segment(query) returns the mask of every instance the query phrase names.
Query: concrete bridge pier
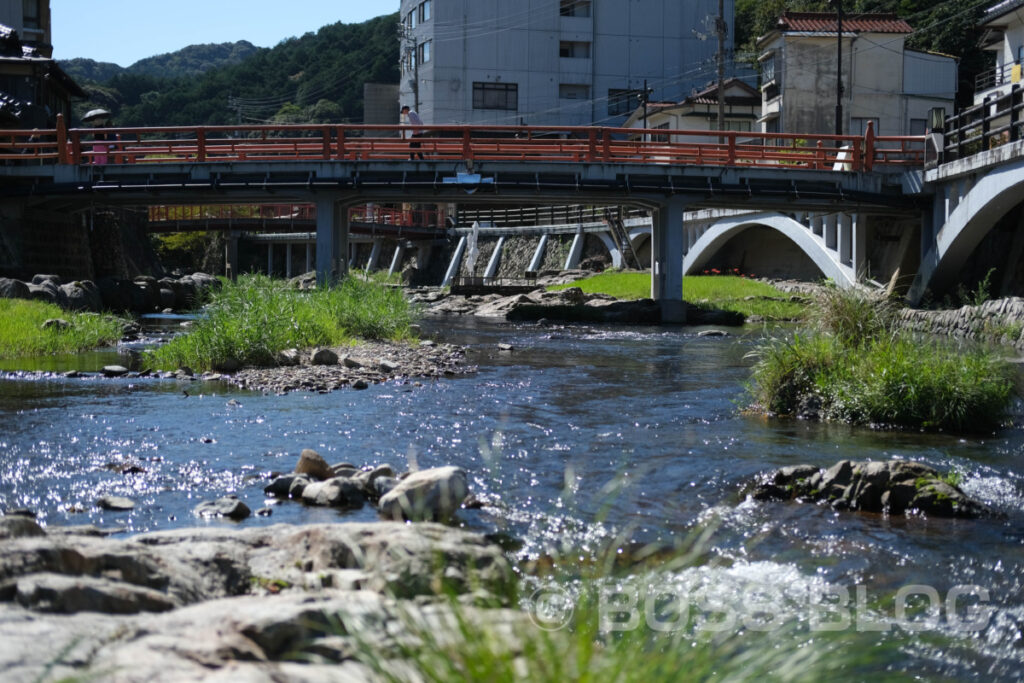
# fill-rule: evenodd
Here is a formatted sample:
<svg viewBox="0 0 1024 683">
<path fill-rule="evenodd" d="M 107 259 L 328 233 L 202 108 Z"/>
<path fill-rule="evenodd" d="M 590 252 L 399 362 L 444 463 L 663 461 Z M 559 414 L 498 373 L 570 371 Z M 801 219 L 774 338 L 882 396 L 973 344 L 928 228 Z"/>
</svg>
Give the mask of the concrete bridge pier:
<svg viewBox="0 0 1024 683">
<path fill-rule="evenodd" d="M 348 222 L 348 212 L 345 205 L 334 196 L 318 198 L 316 204 L 317 211 L 316 222 L 316 268 L 318 285 L 330 285 L 344 277 L 347 272 L 349 251 L 348 244 L 349 229 Z"/>
<path fill-rule="evenodd" d="M 383 239 L 374 239 L 372 243 L 371 250 L 365 269 L 368 273 L 376 269 L 381 255 L 383 244 Z"/>
<path fill-rule="evenodd" d="M 686 208 L 686 199 L 682 197 L 673 197 L 659 207 L 652 227 L 651 256 L 652 277 L 651 282 L 651 298 L 660 303 L 663 322 L 686 323 L 686 307 L 682 298 L 684 246 L 685 245 L 683 216 Z"/>
</svg>

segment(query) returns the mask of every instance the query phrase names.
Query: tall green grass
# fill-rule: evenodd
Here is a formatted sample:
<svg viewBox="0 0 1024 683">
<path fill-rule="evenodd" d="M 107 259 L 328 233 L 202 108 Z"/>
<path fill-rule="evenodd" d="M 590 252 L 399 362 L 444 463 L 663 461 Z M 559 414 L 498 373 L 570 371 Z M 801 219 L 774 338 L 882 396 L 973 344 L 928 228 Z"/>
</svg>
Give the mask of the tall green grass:
<svg viewBox="0 0 1024 683">
<path fill-rule="evenodd" d="M 240 277 L 236 283 L 226 283 L 220 291 L 216 292 L 191 330 L 148 354 L 144 361 L 147 366 L 162 369 L 173 369 L 184 366 L 197 370 L 216 368 L 231 360 L 247 365 L 266 366 L 275 364 L 277 352 L 285 349 L 353 343 L 357 338 L 374 339 L 400 339 L 408 337 L 413 314 L 401 290 L 349 277 L 335 287 L 304 291 L 291 288 L 285 282 L 258 275 Z"/>
<path fill-rule="evenodd" d="M 715 276 L 688 276 L 683 279 L 683 298 L 692 304 L 704 308 L 713 308 L 737 312 L 747 317 L 756 315 L 768 320 L 793 320 L 801 318 L 806 308 L 805 304 L 793 301 L 788 295 L 764 282 L 730 275 Z M 616 298 L 629 300 L 649 298 L 651 293 L 651 275 L 645 272 L 610 271 L 567 284 L 551 286 L 550 290 L 555 291 L 578 286 L 586 293 L 611 295 Z"/>
<path fill-rule="evenodd" d="M 991 351 L 981 348 L 964 348 L 947 341 L 920 339 L 896 330 L 893 302 L 866 292 L 832 289 L 819 296 L 811 312 L 812 329 L 789 337 L 767 338 L 753 353 L 757 359 L 749 389 L 755 407 L 768 412 L 785 415 L 802 415 L 859 424 L 970 432 L 990 431 L 1000 425 L 1013 394 L 1012 367 Z"/>
<path fill-rule="evenodd" d="M 16 358 L 65 353 L 74 353 L 114 344 L 121 338 L 124 321 L 114 317 L 87 313 L 71 313 L 49 303 L 16 299 L 0 299 L 0 358 Z M 49 319 L 62 319 L 71 324 L 62 330 L 55 326 L 44 330 L 43 325 Z"/>
</svg>

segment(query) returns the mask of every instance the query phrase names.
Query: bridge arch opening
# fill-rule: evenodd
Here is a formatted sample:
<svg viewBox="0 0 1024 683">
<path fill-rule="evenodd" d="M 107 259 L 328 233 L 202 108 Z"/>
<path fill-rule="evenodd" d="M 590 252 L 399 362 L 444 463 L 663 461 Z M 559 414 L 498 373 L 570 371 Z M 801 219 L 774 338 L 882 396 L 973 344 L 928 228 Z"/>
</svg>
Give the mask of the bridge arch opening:
<svg viewBox="0 0 1024 683">
<path fill-rule="evenodd" d="M 800 280 L 820 280 L 824 275 L 822 269 L 788 237 L 774 228 L 753 223 L 731 236 L 720 248 L 707 258 L 702 268 L 691 275 L 714 271 L 729 272 L 736 270 L 744 274 L 753 274 L 761 277 L 782 278 Z"/>
</svg>

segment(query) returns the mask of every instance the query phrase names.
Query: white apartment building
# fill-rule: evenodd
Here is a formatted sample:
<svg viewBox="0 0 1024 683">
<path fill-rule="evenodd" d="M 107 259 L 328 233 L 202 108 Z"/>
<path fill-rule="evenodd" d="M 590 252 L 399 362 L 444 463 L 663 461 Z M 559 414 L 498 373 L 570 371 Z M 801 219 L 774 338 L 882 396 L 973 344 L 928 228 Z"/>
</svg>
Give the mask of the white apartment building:
<svg viewBox="0 0 1024 683">
<path fill-rule="evenodd" d="M 1024 65 L 1024 0 L 1004 0 L 990 7 L 985 13 L 979 25 L 983 32 L 981 44 L 985 50 L 993 52 L 995 56 L 995 68 L 977 76 L 975 89 L 974 104 L 981 104 L 984 100 L 1007 94 L 1013 86 L 1021 84 Z"/>
<path fill-rule="evenodd" d="M 426 124 L 564 125 L 621 125 L 637 106 L 637 96 L 647 81 L 652 101 L 680 101 L 715 80 L 717 42 L 714 30 L 718 0 L 401 0 L 402 56 L 401 103 L 417 109 Z M 725 0 L 724 11 L 726 24 L 733 25 L 734 0 Z"/>
</svg>

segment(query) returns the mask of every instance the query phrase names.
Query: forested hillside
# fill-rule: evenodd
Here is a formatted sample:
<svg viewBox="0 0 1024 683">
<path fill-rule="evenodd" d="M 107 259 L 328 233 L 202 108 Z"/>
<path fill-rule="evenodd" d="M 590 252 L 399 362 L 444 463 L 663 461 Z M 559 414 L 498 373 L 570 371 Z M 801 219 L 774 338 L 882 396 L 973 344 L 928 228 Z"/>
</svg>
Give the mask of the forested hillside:
<svg viewBox="0 0 1024 683">
<path fill-rule="evenodd" d="M 276 122 L 362 122 L 364 82 L 398 83 L 397 13 L 358 24 L 333 24 L 267 49 L 256 48 L 238 64 L 209 68 L 201 73 L 179 75 L 213 56 L 209 49 L 225 46 L 194 46 L 173 54 L 145 60 L 100 82 L 82 84 L 90 94 L 90 101 L 76 104 L 75 111 L 79 116 L 90 108 L 101 107 L 113 110 L 115 125 L 146 126 L 214 124 Z"/>
</svg>

